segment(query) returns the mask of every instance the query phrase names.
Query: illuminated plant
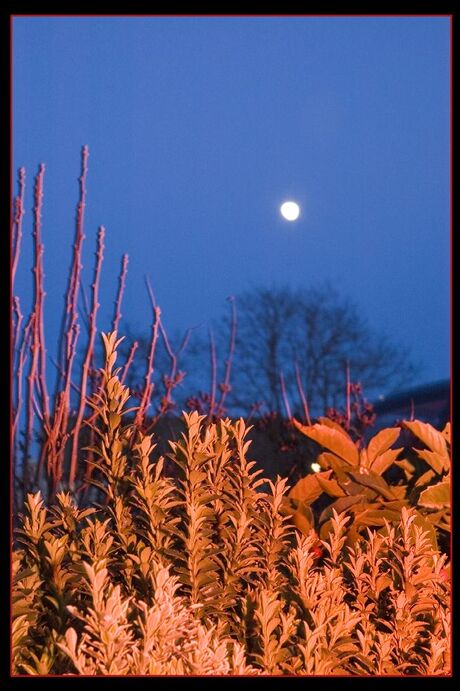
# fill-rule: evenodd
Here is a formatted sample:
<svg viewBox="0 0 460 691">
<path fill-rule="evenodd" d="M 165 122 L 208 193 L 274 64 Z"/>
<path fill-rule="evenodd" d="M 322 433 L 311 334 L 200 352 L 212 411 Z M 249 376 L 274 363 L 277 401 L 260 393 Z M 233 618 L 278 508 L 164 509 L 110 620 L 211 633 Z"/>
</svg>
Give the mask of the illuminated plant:
<svg viewBox="0 0 460 691">
<path fill-rule="evenodd" d="M 332 508 L 319 559 L 316 549 L 318 539 L 314 530 L 285 514 L 289 489 L 285 480 L 268 481 L 249 459 L 246 423 L 225 419 L 209 425 L 197 412 L 184 416 L 186 430 L 181 439 L 171 443 L 170 457 L 179 466 L 179 478 L 166 475 L 164 458 L 153 460 L 153 438 L 125 419 L 129 392 L 120 381 L 116 361 L 117 333 L 103 336 L 106 358 L 97 395 L 92 397 L 96 445 L 89 451 L 100 472 L 94 476 L 104 501 L 82 511 L 68 492 L 59 493 L 49 509 L 38 492 L 27 497 L 13 555 L 13 674 L 102 675 L 323 675 L 448 674 L 450 669 L 450 590 L 447 557 L 438 550 L 425 526 L 429 519 L 443 522 L 438 504 L 450 475 L 438 466 L 442 480 L 422 490 L 420 497 L 430 512 L 421 524 L 416 510 L 402 505 L 397 518 L 387 514 L 385 506 L 371 510 L 381 512 L 382 524 L 357 532 L 350 546 L 349 536 L 359 513 Z M 315 481 L 336 489 L 365 467 L 372 484 L 355 483 L 370 506 L 379 502 L 363 493 L 376 485 L 375 479 L 395 454 L 388 449 L 397 436 L 394 430 L 379 434 L 362 457 L 330 420 L 328 438 L 323 429 L 312 431 L 333 449 L 327 459 L 338 478 L 315 475 Z M 426 437 L 427 427 L 413 427 L 437 448 L 421 455 L 433 465 L 446 457 L 437 435 Z M 351 469 L 338 463 L 339 456 Z"/>
<path fill-rule="evenodd" d="M 367 446 L 360 447 L 360 439 L 355 443 L 342 426 L 328 418 L 321 417 L 315 425 L 303 425 L 294 419 L 294 424 L 301 433 L 324 448 L 315 461 L 323 470 L 300 479 L 289 493 L 285 509 L 293 518 L 295 524 L 306 534 L 312 527 L 318 531 L 321 538 L 326 538 L 330 531 L 333 511 L 348 511 L 354 517 L 348 532 L 348 540 L 352 545 L 368 526 L 381 528 L 387 522 L 396 523 L 400 521 L 402 508 L 413 506 L 415 522 L 426 531 L 436 547 L 438 536 L 448 536 L 450 532 L 450 424 L 441 433 L 427 423 L 416 421 L 404 421 L 403 426 L 422 442 L 426 448 L 414 451 L 421 464 L 417 470 L 415 462 L 406 458 L 403 447 L 393 448 L 400 435 L 400 428 L 390 428 L 379 431 L 369 442 Z M 330 498 L 328 504 L 316 518 L 311 506 L 323 496 Z M 404 477 L 394 482 L 387 480 L 395 469 L 404 472 Z"/>
</svg>

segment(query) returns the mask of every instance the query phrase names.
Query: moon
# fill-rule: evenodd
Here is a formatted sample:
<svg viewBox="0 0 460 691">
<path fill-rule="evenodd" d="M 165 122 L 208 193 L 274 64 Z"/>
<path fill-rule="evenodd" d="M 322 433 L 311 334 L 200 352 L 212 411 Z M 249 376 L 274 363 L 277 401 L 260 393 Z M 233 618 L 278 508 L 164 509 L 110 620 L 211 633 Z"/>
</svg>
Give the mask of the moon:
<svg viewBox="0 0 460 691">
<path fill-rule="evenodd" d="M 292 201 L 286 201 L 281 205 L 280 210 L 282 216 L 287 220 L 291 222 L 297 220 L 300 214 L 300 207 L 296 202 Z"/>
</svg>

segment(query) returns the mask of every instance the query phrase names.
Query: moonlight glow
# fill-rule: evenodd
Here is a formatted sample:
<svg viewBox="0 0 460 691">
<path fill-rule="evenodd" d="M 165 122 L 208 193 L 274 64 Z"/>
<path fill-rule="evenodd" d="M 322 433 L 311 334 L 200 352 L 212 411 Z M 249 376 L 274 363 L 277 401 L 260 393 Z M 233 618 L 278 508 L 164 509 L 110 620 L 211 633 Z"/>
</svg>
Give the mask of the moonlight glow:
<svg viewBox="0 0 460 691">
<path fill-rule="evenodd" d="M 281 213 L 284 218 L 289 221 L 295 221 L 299 217 L 300 211 L 300 207 L 296 202 L 292 201 L 286 201 L 281 205 L 280 210 Z"/>
</svg>

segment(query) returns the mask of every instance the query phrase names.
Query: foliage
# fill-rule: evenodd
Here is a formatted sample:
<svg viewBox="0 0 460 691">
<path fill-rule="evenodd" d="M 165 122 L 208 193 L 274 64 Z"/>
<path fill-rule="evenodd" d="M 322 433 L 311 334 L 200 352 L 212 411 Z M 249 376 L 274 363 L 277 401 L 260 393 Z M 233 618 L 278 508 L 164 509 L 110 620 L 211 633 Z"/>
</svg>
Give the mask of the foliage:
<svg viewBox="0 0 460 691">
<path fill-rule="evenodd" d="M 84 465 L 82 449 L 86 445 L 93 446 L 95 410 L 88 403 L 99 390 L 99 352 L 96 339 L 100 306 L 100 287 L 105 247 L 105 230 L 101 225 L 97 237 L 93 277 L 89 291 L 83 281 L 84 227 L 86 204 L 89 150 L 85 145 L 82 150 L 74 239 L 57 346 L 53 351 L 47 342 L 46 291 L 44 264 L 45 259 L 42 216 L 45 180 L 45 165 L 41 164 L 35 179 L 32 221 L 33 259 L 30 312 L 23 314 L 24 297 L 16 293 L 15 279 L 23 254 L 23 221 L 25 213 L 26 171 L 22 167 L 19 172 L 19 191 L 14 200 L 12 220 L 12 417 L 11 436 L 13 462 L 15 515 L 26 494 L 38 489 L 52 501 L 61 489 L 69 489 L 90 500 L 91 495 L 88 491 L 95 464 Z M 179 356 L 188 343 L 188 331 L 176 348 L 172 347 L 162 323 L 161 313 L 149 284 L 151 328 L 146 350 L 142 355 L 139 371 L 142 377 L 137 390 L 130 392 L 138 401 L 136 427 L 144 432 L 153 429 L 160 418 L 174 407 L 174 391 L 181 383 L 185 373 L 179 369 Z M 122 302 L 128 271 L 128 255 L 122 255 L 118 287 L 115 296 L 111 331 L 118 331 L 122 316 Z M 139 345 L 135 340 L 128 345 L 120 375 L 120 383 L 124 385 L 139 354 Z M 160 342 L 161 369 L 156 366 L 157 347 Z M 52 377 L 56 384 L 51 387 Z"/>
<path fill-rule="evenodd" d="M 120 385 L 129 385 L 130 394 L 137 406 L 135 422 L 136 431 L 149 434 L 175 410 L 196 410 L 211 422 L 226 416 L 229 408 L 251 418 L 260 412 L 284 417 L 289 401 L 300 401 L 309 422 L 308 404 L 313 412 L 331 409 L 325 414 L 334 417 L 345 393 L 344 374 L 347 370 L 346 397 L 350 397 L 349 374 L 359 372 L 365 386 L 385 384 L 390 376 L 394 386 L 411 370 L 406 354 L 371 331 L 354 306 L 327 285 L 303 292 L 258 289 L 237 299 L 229 298 L 228 324 L 219 323 L 215 337 L 209 332 L 209 342 L 195 334 L 188 352 L 191 328 L 182 336 L 169 339 L 148 278 L 147 287 L 151 307 L 147 337 L 135 338 L 122 314 L 123 297 L 128 275 L 128 256 L 123 254 L 115 296 L 111 330 L 127 334 L 121 349 Z M 98 229 L 91 286 L 85 285 L 83 267 L 89 150 L 85 145 L 82 150 L 74 237 L 57 346 L 51 349 L 48 339 L 46 261 L 44 246 L 43 202 L 45 195 L 45 167 L 42 163 L 35 178 L 32 220 L 33 262 L 29 295 L 18 295 L 15 281 L 24 253 L 23 223 L 26 212 L 26 171 L 21 167 L 12 212 L 12 442 L 15 517 L 27 493 L 39 491 L 52 502 L 57 492 L 69 489 L 86 502 L 94 499 L 93 474 L 100 475 L 94 454 L 85 465 L 83 447 L 95 448 L 97 408 L 89 404 L 99 392 L 101 353 L 96 339 L 101 310 L 107 319 L 107 306 L 100 305 L 100 285 L 104 268 L 105 228 Z M 292 428 L 283 430 L 281 443 L 275 442 L 269 456 L 277 460 L 279 450 L 285 451 L 282 465 L 296 465 L 295 472 L 301 472 L 304 446 L 296 451 Z M 360 430 L 373 419 L 367 410 L 360 420 Z M 30 297 L 30 310 L 22 312 Z"/>
<path fill-rule="evenodd" d="M 400 428 L 390 428 L 381 430 L 371 439 L 366 447 L 361 444 L 361 438 L 354 442 L 341 425 L 328 418 L 320 418 L 315 425 L 303 425 L 294 419 L 294 424 L 300 432 L 324 449 L 315 459 L 322 470 L 299 480 L 291 490 L 286 505 L 286 511 L 292 514 L 295 523 L 305 533 L 315 526 L 322 538 L 326 538 L 331 529 L 331 519 L 334 511 L 349 511 L 353 517 L 353 522 L 348 532 L 348 540 L 351 545 L 368 526 L 383 527 L 387 521 L 398 524 L 403 507 L 412 506 L 416 523 L 425 529 L 436 548 L 439 534 L 445 538 L 450 532 L 450 423 L 440 432 L 422 421 L 404 421 L 403 426 L 422 442 L 426 448 L 414 450 L 419 464 L 405 457 L 403 448 L 392 448 L 400 435 Z M 316 520 L 311 506 L 325 494 L 330 500 Z M 391 476 L 395 469 L 404 471 L 403 477 L 397 481 L 390 483 Z"/>
<path fill-rule="evenodd" d="M 87 452 L 99 470 L 91 477 L 102 501 L 82 510 L 69 492 L 58 492 L 53 505 L 47 509 L 39 492 L 28 494 L 13 556 L 13 674 L 104 675 L 323 675 L 448 674 L 450 669 L 450 585 L 446 570 L 448 558 L 436 549 L 414 510 L 403 505 L 396 521 L 383 520 L 384 531 L 369 530 L 347 546 L 350 516 L 333 508 L 327 537 L 321 541 L 322 555 L 318 555 L 315 531 L 298 531 L 284 509 L 288 489 L 286 480 L 266 481 L 248 458 L 247 428 L 243 420 L 221 419 L 210 425 L 196 412 L 185 415 L 186 431 L 180 440 L 170 443 L 169 459 L 178 466 L 178 478 L 167 475 L 164 458 L 152 463 L 154 440 L 126 418 L 129 391 L 121 384 L 116 366 L 117 335 L 113 333 L 104 336 L 106 359 L 97 396 L 93 396 L 95 445 Z M 359 466 L 359 450 L 331 424 L 329 436 L 342 461 Z M 395 435 L 391 432 L 367 450 L 367 466 L 380 467 Z M 437 436 L 430 437 L 433 453 L 445 457 Z M 437 506 L 437 496 L 421 500 Z"/>
</svg>

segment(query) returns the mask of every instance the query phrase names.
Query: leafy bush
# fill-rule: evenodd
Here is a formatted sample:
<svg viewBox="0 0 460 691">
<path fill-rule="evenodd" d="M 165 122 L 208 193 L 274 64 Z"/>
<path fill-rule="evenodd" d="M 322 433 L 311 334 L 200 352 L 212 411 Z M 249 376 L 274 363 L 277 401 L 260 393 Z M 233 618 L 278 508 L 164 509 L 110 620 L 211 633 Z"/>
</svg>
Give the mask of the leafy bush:
<svg viewBox="0 0 460 691">
<path fill-rule="evenodd" d="M 446 554 L 441 554 L 413 508 L 401 504 L 397 517 L 382 515 L 382 530 L 360 530 L 349 545 L 350 517 L 332 507 L 328 531 L 319 544 L 314 528 L 298 531 L 286 510 L 287 480 L 266 481 L 248 458 L 247 428 L 242 420 L 222 419 L 208 426 L 197 412 L 185 415 L 187 430 L 179 441 L 170 443 L 169 459 L 179 468 L 176 479 L 165 472 L 165 458 L 151 463 L 154 441 L 131 422 L 124 425 L 130 391 L 119 381 L 116 363 L 117 333 L 105 335 L 106 363 L 100 377 L 100 390 L 92 397 L 94 446 L 87 450 L 95 469 L 92 478 L 100 493 L 100 503 L 81 510 L 70 493 L 58 492 L 54 505 L 47 509 L 39 493 L 28 494 L 13 557 L 13 674 L 165 675 L 178 674 L 221 675 L 448 674 L 450 669 L 450 592 Z M 420 505 L 436 515 L 439 489 L 420 495 Z M 390 436 L 367 459 L 372 468 L 383 446 L 389 447 Z M 320 480 L 339 484 L 331 475 Z M 448 474 L 442 474 L 441 484 L 450 480 Z M 370 488 L 357 482 L 362 493 Z"/>
<path fill-rule="evenodd" d="M 382 527 L 388 522 L 399 523 L 403 507 L 413 507 L 414 522 L 426 531 L 436 549 L 439 535 L 442 539 L 443 546 L 447 548 L 450 531 L 450 423 L 440 432 L 422 421 L 403 421 L 403 426 L 422 442 L 426 448 L 414 450 L 405 458 L 405 448 L 390 448 L 397 442 L 401 430 L 397 428 L 382 429 L 362 449 L 360 439 L 355 444 L 343 427 L 324 416 L 317 424 L 305 426 L 294 420 L 294 424 L 302 434 L 313 440 L 326 450 L 319 454 L 316 460 L 322 471 L 308 475 L 297 482 L 289 493 L 285 510 L 292 515 L 296 526 L 305 533 L 315 526 L 321 537 L 326 538 L 331 529 L 331 519 L 334 509 L 338 512 L 349 511 L 353 516 L 353 522 L 347 534 L 348 543 L 352 544 L 368 526 Z M 324 495 L 331 499 L 317 518 L 311 506 Z M 404 477 L 391 485 L 389 479 L 394 468 L 404 472 Z"/>
</svg>

